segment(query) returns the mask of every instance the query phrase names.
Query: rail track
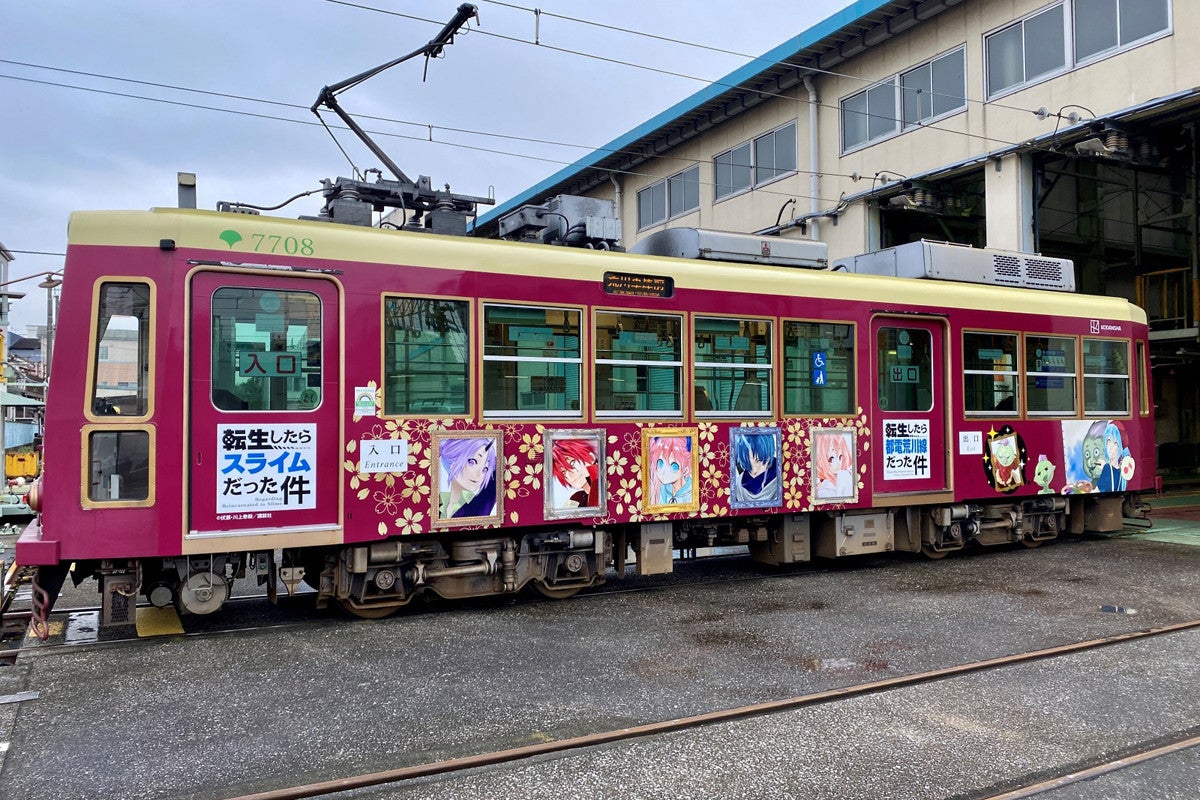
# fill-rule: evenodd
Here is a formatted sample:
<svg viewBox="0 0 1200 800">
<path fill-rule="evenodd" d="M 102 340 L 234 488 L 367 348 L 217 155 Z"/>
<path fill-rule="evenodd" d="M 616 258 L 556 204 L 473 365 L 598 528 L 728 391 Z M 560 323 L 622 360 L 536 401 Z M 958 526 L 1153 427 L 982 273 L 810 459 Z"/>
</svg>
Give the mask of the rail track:
<svg viewBox="0 0 1200 800">
<path fill-rule="evenodd" d="M 1004 656 L 771 701 L 558 740 L 296 786 L 235 797 L 229 800 L 291 800 L 326 796 L 349 791 L 396 784 L 433 776 L 445 776 L 485 767 L 508 764 L 544 756 L 567 755 L 600 745 L 614 744 L 846 700 L 1042 660 L 1046 660 L 1200 628 L 1200 620 L 1185 622 Z M 1200 745 L 1200 736 L 1186 735 L 1173 741 L 1092 763 L 1051 778 L 1040 776 L 1036 781 L 980 800 L 1016 800 Z"/>
</svg>

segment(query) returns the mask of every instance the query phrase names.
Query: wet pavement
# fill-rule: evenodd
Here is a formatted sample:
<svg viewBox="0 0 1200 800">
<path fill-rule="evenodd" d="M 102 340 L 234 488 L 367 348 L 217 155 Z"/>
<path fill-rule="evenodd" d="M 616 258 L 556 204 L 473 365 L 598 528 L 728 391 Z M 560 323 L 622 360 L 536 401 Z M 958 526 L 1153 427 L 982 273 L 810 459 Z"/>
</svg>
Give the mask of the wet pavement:
<svg viewBox="0 0 1200 800">
<path fill-rule="evenodd" d="M 639 579 L 564 602 L 445 603 L 378 621 L 362 621 L 301 609 L 303 597 L 252 612 L 239 606 L 215 621 L 184 617 L 184 630 L 219 629 L 249 618 L 247 630 L 75 647 L 30 648 L 0 677 L 0 798 L 222 798 L 687 716 L 1200 618 L 1200 531 L 1163 504 L 1156 528 L 1136 535 L 1062 540 L 1036 549 L 986 550 L 931 562 L 905 556 L 873 557 L 775 572 L 734 557 L 677 565 L 676 575 Z M 937 798 L 984 796 L 1166 741 L 1200 734 L 1200 631 L 1191 631 L 754 719 L 344 795 L 377 798 L 546 797 L 890 797 Z M 1193 798 L 1200 781 L 1200 747 L 1046 794 L 1047 798 Z"/>
</svg>

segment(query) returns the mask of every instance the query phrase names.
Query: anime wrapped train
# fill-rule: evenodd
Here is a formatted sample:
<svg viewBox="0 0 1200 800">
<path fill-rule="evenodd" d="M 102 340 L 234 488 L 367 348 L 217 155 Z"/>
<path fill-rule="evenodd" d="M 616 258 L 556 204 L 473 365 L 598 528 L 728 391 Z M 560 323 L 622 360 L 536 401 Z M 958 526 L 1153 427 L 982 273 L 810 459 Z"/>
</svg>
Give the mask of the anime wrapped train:
<svg viewBox="0 0 1200 800">
<path fill-rule="evenodd" d="M 895 550 L 942 556 L 972 543 L 1036 545 L 1065 533 L 1117 530 L 1155 480 L 1146 314 L 1126 300 L 1074 294 L 1070 262 L 939 245 L 972 266 L 944 283 L 910 278 L 894 252 L 886 270 L 853 260 L 831 270 L 819 243 L 691 231 L 708 260 L 537 245 L 205 211 L 165 210 L 73 214 L 61 301 L 61 337 L 46 410 L 45 471 L 36 488 L 37 517 L 17 542 L 18 563 L 37 567 L 34 613 L 43 621 L 71 565 L 74 579 L 98 577 L 106 623 L 129 622 L 138 597 L 203 615 L 222 607 L 235 577 L 257 574 L 270 590 L 310 585 L 317 600 L 365 617 L 386 616 L 427 590 L 452 599 L 515 592 L 530 585 L 551 597 L 569 596 L 635 564 L 640 575 L 670 572 L 675 556 L 699 547 L 742 544 L 759 560 L 774 565 Z M 947 257 L 925 241 L 896 250 Z M 1035 289 L 1003 285 L 1014 269 L 1027 277 Z"/>
</svg>

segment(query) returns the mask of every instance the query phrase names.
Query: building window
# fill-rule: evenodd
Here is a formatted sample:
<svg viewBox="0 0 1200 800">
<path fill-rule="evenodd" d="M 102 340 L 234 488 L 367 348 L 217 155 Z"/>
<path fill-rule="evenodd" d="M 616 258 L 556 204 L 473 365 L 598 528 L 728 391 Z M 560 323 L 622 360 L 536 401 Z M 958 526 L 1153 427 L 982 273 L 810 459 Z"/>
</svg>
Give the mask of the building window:
<svg viewBox="0 0 1200 800">
<path fill-rule="evenodd" d="M 973 332 L 965 332 L 963 358 L 965 411 L 968 416 L 1016 416 L 1019 409 L 1018 400 L 1019 376 L 1017 366 L 1018 334 Z"/>
<path fill-rule="evenodd" d="M 855 330 L 853 325 L 811 321 L 785 321 L 783 338 L 784 352 L 784 412 L 790 415 L 851 415 L 856 410 L 855 380 Z"/>
<path fill-rule="evenodd" d="M 387 297 L 384 308 L 384 413 L 388 415 L 409 415 L 432 416 L 447 414 L 466 414 L 468 409 L 470 348 L 469 341 L 469 305 L 467 301 L 400 297 Z"/>
<path fill-rule="evenodd" d="M 964 48 L 952 52 L 904 73 L 900 77 L 903 117 L 903 125 L 907 128 L 962 109 L 966 108 L 965 65 Z"/>
<path fill-rule="evenodd" d="M 1075 56 L 1079 61 L 1137 44 L 1150 37 L 1167 31 L 1170 26 L 1168 0 L 1075 0 L 1073 20 L 1074 26 Z"/>
<path fill-rule="evenodd" d="M 796 171 L 796 124 L 792 122 L 754 141 L 754 182 L 756 186 L 768 183 L 778 178 Z"/>
<path fill-rule="evenodd" d="M 579 416 L 581 364 L 580 330 L 581 310 L 571 309 L 484 305 L 483 405 L 486 416 Z"/>
<path fill-rule="evenodd" d="M 694 166 L 638 192 L 638 228 L 642 229 L 695 210 L 699 208 L 699 166 Z"/>
<path fill-rule="evenodd" d="M 1026 397 L 1029 416 L 1074 416 L 1076 412 L 1076 361 L 1075 340 L 1071 338 L 1040 336 L 1027 336 L 1025 342 Z"/>
<path fill-rule="evenodd" d="M 897 87 L 895 76 L 842 101 L 841 105 L 843 152 L 873 141 L 898 133 L 897 106 Z"/>
<path fill-rule="evenodd" d="M 1130 402 L 1129 398 L 1130 380 L 1128 343 L 1121 341 L 1093 339 L 1084 338 L 1083 343 L 1083 369 L 1084 411 L 1086 416 L 1123 416 L 1129 414 Z"/>
<path fill-rule="evenodd" d="M 719 200 L 752 187 L 768 183 L 782 176 L 795 172 L 797 168 L 796 143 L 796 122 L 791 122 L 773 131 L 718 155 L 714 159 L 715 198 Z"/>
<path fill-rule="evenodd" d="M 694 322 L 694 389 L 695 411 L 698 416 L 718 415 L 765 416 L 772 412 L 773 359 L 772 322 L 764 320 L 742 320 L 731 318 L 697 317 Z"/>
<path fill-rule="evenodd" d="M 988 97 L 992 98 L 1011 89 L 1027 84 L 1064 68 L 1067 64 L 1064 8 L 1061 3 L 1026 18 L 985 38 Z"/>
<path fill-rule="evenodd" d="M 596 315 L 595 344 L 596 411 L 599 416 L 680 416 L 682 412 L 682 316 L 598 311 Z"/>
</svg>

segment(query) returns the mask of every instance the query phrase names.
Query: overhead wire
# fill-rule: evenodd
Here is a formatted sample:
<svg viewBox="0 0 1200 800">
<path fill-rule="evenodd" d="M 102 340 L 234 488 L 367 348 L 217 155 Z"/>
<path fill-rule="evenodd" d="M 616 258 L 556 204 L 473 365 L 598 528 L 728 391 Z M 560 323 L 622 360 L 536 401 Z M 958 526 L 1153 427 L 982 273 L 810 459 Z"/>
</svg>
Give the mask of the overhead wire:
<svg viewBox="0 0 1200 800">
<path fill-rule="evenodd" d="M 215 106 L 103 89 L 0 73 L 0 78 L 35 84 L 182 107 L 314 127 L 320 126 L 329 127 L 324 121 L 299 120 L 281 116 Z M 371 134 L 415 142 L 428 143 L 490 154 L 525 159 L 569 167 L 572 162 L 552 158 L 424 137 L 386 131 L 370 130 Z M 654 177 L 647 173 L 630 170 L 611 169 L 614 174 L 632 177 Z M 813 199 L 806 195 L 773 191 L 768 189 L 755 189 L 761 193 L 787 197 L 795 196 L 804 199 Z M 700 163 L 694 159 L 681 159 L 690 165 Z M 700 186 L 713 187 L 712 182 L 700 181 Z M 815 198 L 823 202 L 836 202 L 828 198 Z M 197 90 L 212 95 L 221 95 L 219 93 Z M 172 87 L 182 91 L 191 91 L 183 87 Z M 342 126 L 333 126 L 339 130 L 349 130 Z M 241 97 L 237 99 L 254 100 L 251 98 Z M 109 78 L 113 80 L 125 80 L 120 78 Z"/>
<path fill-rule="evenodd" d="M 740 84 L 732 84 L 688 74 L 572 49 L 549 45 L 545 43 L 476 28 L 471 32 L 502 40 L 613 64 L 729 89 L 745 88 L 762 96 L 775 99 L 792 99 L 788 94 L 761 89 L 751 89 Z M 324 0 L 329 3 L 436 25 L 441 23 L 435 20 L 346 0 Z M 922 127 L 1013 147 L 1019 143 L 965 131 L 942 127 L 935 123 L 926 124 L 916 123 Z M 841 112 L 841 106 L 818 102 L 818 106 Z M 1026 113 L 1033 113 L 1030 109 L 1016 109 Z M 810 69 L 802 65 L 797 65 L 797 69 Z"/>
</svg>

